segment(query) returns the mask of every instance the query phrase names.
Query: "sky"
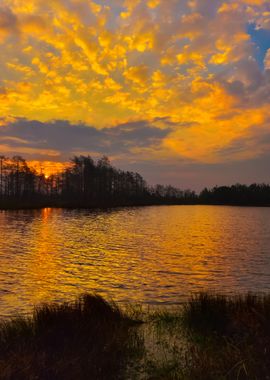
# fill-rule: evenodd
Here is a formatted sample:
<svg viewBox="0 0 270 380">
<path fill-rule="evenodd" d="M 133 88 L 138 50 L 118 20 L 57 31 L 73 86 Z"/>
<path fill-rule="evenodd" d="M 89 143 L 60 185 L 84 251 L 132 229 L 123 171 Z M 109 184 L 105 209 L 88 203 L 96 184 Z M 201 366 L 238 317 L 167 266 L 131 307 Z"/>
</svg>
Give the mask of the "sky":
<svg viewBox="0 0 270 380">
<path fill-rule="evenodd" d="M 239 183 L 270 182 L 270 0 L 256 0 L 95 0 L 0 0 L 0 153 L 7 156 L 20 155 L 36 166 L 38 162 L 48 173 L 60 170 L 70 157 L 81 154 L 94 156 L 108 155 L 113 165 L 126 170 L 139 171 L 150 184 L 161 183 L 199 190 L 206 186 Z"/>
</svg>

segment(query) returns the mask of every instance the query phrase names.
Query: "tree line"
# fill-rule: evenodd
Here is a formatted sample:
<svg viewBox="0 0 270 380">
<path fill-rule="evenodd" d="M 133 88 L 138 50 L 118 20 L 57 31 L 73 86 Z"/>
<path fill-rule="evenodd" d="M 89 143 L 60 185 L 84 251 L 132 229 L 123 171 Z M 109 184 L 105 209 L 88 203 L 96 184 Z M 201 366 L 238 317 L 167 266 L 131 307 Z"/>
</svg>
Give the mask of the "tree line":
<svg viewBox="0 0 270 380">
<path fill-rule="evenodd" d="M 257 205 L 266 206 L 270 205 L 270 184 L 255 184 L 247 185 L 237 184 L 230 186 L 215 186 L 214 188 L 210 189 L 205 188 L 200 194 L 199 197 L 200 202 L 204 204 L 217 204 L 244 205 Z"/>
<path fill-rule="evenodd" d="M 0 198 L 1 206 L 26 203 L 33 206 L 38 203 L 44 203 L 53 205 L 82 206 L 103 206 L 149 204 L 155 203 L 156 204 L 167 202 L 172 203 L 183 201 L 192 203 L 196 198 L 196 193 L 189 190 L 181 190 L 172 186 L 157 185 L 150 187 L 138 172 L 125 171 L 115 168 L 110 162 L 107 156 L 103 156 L 96 160 L 89 156 L 74 156 L 70 161 L 70 165 L 60 173 L 54 174 L 48 177 L 43 173 L 39 173 L 28 165 L 27 161 L 20 156 L 15 156 L 11 158 L 0 156 Z"/>
<path fill-rule="evenodd" d="M 232 186 L 216 186 L 210 190 L 206 188 L 198 194 L 191 190 L 184 190 L 168 185 L 149 186 L 139 173 L 117 169 L 111 163 L 107 156 L 103 156 L 96 160 L 89 156 L 80 155 L 72 158 L 69 165 L 61 172 L 47 177 L 43 173 L 39 173 L 34 169 L 30 167 L 26 160 L 19 156 L 10 157 L 0 156 L 0 204 L 1 208 L 23 206 L 28 207 L 43 206 L 92 207 L 159 204 L 207 204 L 270 205 L 270 186 L 265 184 L 253 184 L 249 186 L 237 184 Z"/>
</svg>

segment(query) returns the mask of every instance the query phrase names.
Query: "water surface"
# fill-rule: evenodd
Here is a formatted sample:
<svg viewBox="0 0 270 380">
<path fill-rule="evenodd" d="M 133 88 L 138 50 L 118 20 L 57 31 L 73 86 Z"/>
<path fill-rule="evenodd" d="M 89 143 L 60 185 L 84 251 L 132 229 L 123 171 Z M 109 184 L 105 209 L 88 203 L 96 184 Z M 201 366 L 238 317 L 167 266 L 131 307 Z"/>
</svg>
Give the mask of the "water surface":
<svg viewBox="0 0 270 380">
<path fill-rule="evenodd" d="M 108 212 L 100 211 L 51 209 L 19 211 L 0 211 L 0 316 L 29 311 L 35 305 L 45 301 L 56 301 L 71 300 L 77 295 L 86 291 L 95 292 L 118 301 L 128 301 L 154 304 L 161 303 L 169 304 L 178 302 L 191 293 L 203 290 L 210 290 L 232 293 L 251 291 L 270 291 L 270 208 L 206 206 L 160 206 L 154 207 L 117 209 Z"/>
</svg>

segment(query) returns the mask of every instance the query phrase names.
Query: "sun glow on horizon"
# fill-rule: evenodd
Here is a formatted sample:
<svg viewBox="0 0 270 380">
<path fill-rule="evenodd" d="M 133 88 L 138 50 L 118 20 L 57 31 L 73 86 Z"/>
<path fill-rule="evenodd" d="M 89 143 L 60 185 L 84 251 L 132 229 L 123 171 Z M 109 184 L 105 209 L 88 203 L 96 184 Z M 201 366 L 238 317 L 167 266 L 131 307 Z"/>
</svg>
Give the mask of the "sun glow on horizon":
<svg viewBox="0 0 270 380">
<path fill-rule="evenodd" d="M 66 162 L 61 162 L 43 161 L 39 161 L 35 160 L 37 161 L 27 161 L 27 165 L 32 169 L 33 169 L 40 175 L 44 174 L 45 179 L 47 179 L 52 175 L 58 174 L 64 171 L 64 169 L 65 169 L 70 166 L 70 163 Z"/>
</svg>

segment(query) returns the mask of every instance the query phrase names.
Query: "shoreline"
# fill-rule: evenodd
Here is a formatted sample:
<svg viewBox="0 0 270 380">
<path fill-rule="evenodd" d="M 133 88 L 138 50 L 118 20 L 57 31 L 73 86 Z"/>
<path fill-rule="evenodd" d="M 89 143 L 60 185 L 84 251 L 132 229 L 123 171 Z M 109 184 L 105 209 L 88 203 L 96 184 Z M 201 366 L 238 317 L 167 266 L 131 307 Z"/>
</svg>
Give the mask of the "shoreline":
<svg viewBox="0 0 270 380">
<path fill-rule="evenodd" d="M 0 211 L 4 211 L 35 210 L 40 210 L 45 208 L 66 209 L 77 210 L 75 209 L 98 210 L 105 210 L 123 208 L 133 208 L 159 206 L 217 206 L 240 207 L 269 208 L 270 204 L 238 203 L 204 203 L 200 202 L 196 203 L 169 203 L 171 202 L 164 203 L 156 202 L 147 203 L 143 202 L 139 203 L 134 203 L 104 204 L 94 205 L 78 203 L 68 203 L 62 202 L 58 203 L 48 202 L 36 203 L 31 204 L 27 203 L 2 205 L 0 203 Z"/>
</svg>

